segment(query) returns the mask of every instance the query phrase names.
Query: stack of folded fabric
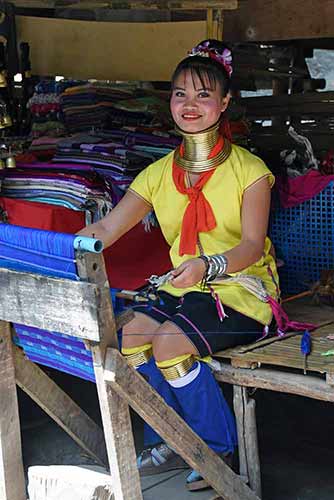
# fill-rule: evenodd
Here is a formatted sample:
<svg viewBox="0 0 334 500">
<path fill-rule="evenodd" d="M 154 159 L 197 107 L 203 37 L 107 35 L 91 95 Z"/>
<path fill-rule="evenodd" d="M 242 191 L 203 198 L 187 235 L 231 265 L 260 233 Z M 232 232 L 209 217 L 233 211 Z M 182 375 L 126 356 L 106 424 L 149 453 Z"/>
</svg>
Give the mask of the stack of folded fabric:
<svg viewBox="0 0 334 500">
<path fill-rule="evenodd" d="M 87 215 L 87 223 L 98 220 L 108 213 L 112 208 L 112 200 L 104 181 L 93 171 L 88 168 L 85 172 L 76 173 L 67 171 L 53 171 L 49 169 L 50 164 L 46 163 L 36 164 L 24 164 L 20 163 L 17 169 L 0 171 L 0 175 L 2 179 L 2 184 L 1 195 L 8 198 L 23 199 L 30 201 L 40 202 L 65 207 L 77 211 L 85 211 Z"/>
<path fill-rule="evenodd" d="M 62 94 L 60 103 L 64 121 L 69 132 L 73 133 L 92 130 L 126 126 L 151 125 L 166 125 L 170 126 L 171 122 L 169 108 L 166 98 L 158 93 L 141 89 L 135 89 L 125 83 L 120 84 L 101 82 L 92 82 L 84 85 L 68 88 Z"/>
<path fill-rule="evenodd" d="M 132 94 L 130 91 L 119 86 L 102 85 L 97 83 L 87 83 L 89 84 L 72 87 L 65 90 L 61 96 L 61 107 L 65 124 L 69 132 L 73 133 L 87 130 L 103 128 L 105 127 L 112 109 L 116 101 L 129 98 Z"/>
<path fill-rule="evenodd" d="M 163 138 L 147 133 L 124 130 L 116 130 L 112 131 L 102 131 L 94 133 L 87 133 L 77 134 L 57 142 L 57 151 L 53 161 L 60 168 L 75 168 L 79 171 L 85 167 L 90 167 L 104 178 L 111 188 L 114 204 L 118 202 L 136 175 L 147 166 L 173 149 L 179 140 L 165 134 Z"/>
<path fill-rule="evenodd" d="M 32 118 L 32 135 L 35 137 L 39 137 L 48 134 L 55 136 L 60 135 L 65 132 L 65 129 L 59 118 L 60 110 L 60 96 L 54 93 L 47 93 L 43 94 L 35 93 L 28 102 L 28 107 L 30 110 Z"/>
<path fill-rule="evenodd" d="M 64 134 L 66 131 L 63 121 L 60 98 L 61 93 L 71 86 L 84 82 L 80 82 L 71 80 L 62 80 L 58 82 L 52 79 L 48 80 L 44 80 L 38 83 L 35 88 L 35 92 L 28 102 L 27 106 L 31 113 L 32 125 L 31 131 L 33 137 L 38 137 L 46 135 L 56 137 Z"/>
<path fill-rule="evenodd" d="M 32 161 L 40 160 L 45 161 L 52 159 L 55 154 L 58 141 L 60 140 L 60 137 L 53 137 L 46 135 L 45 136 L 34 138 L 31 143 L 29 148 L 29 152 L 32 157 Z"/>
</svg>

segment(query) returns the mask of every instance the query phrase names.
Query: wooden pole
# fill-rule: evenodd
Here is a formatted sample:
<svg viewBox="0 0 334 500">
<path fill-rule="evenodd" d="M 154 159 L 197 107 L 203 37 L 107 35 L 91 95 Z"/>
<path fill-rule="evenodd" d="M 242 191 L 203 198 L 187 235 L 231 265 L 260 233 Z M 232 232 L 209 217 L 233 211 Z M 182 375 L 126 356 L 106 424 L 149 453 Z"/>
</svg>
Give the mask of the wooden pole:
<svg viewBox="0 0 334 500">
<path fill-rule="evenodd" d="M 109 345 L 118 349 L 116 325 L 111 302 L 109 285 L 107 280 L 103 256 L 98 254 L 77 253 L 77 267 L 80 278 L 96 284 L 100 291 L 100 310 L 98 310 L 101 342 L 89 344 L 92 354 L 100 407 L 111 474 L 113 479 L 114 500 L 142 500 L 141 484 L 138 470 L 128 403 L 111 388 L 107 386 L 104 380 L 104 368 L 106 349 Z"/>
<path fill-rule="evenodd" d="M 0 500 L 26 500 L 26 494 L 22 455 L 20 427 L 16 386 L 12 343 L 9 323 L 1 321 L 0 324 Z"/>
<path fill-rule="evenodd" d="M 306 375 L 308 376 L 292 373 L 288 373 L 281 370 L 267 369 L 260 368 L 255 370 L 244 368 L 235 368 L 226 363 L 222 363 L 222 369 L 214 372 L 215 378 L 220 382 L 247 387 L 257 388 L 298 395 L 323 401 L 334 402 L 334 393 L 333 388 L 326 381 L 314 376 Z"/>
<path fill-rule="evenodd" d="M 213 10 L 214 9 L 211 8 L 207 9 L 206 29 L 207 33 L 207 38 L 214 38 L 214 29 L 213 14 Z"/>
<path fill-rule="evenodd" d="M 15 364 L 15 375 L 17 385 L 27 394 L 82 448 L 98 462 L 103 466 L 107 466 L 107 457 L 103 432 L 97 424 L 52 380 L 37 365 L 25 358 L 24 354 L 20 348 L 14 346 Z"/>
<path fill-rule="evenodd" d="M 222 9 L 218 9 L 216 12 L 217 31 L 217 40 L 218 40 L 222 41 L 224 36 L 224 13 Z"/>
<path fill-rule="evenodd" d="M 240 466 L 240 475 L 247 475 L 249 485 L 254 492 L 261 498 L 261 479 L 260 464 L 258 446 L 255 406 L 255 400 L 248 397 L 247 388 L 234 385 L 234 409 L 237 422 L 238 438 Z"/>
</svg>

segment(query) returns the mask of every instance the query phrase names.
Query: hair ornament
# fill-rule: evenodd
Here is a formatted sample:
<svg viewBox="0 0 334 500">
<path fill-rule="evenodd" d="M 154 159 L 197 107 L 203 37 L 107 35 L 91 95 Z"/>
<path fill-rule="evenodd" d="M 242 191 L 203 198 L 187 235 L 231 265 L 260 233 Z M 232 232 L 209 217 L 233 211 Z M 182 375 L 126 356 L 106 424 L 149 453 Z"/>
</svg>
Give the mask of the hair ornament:
<svg viewBox="0 0 334 500">
<path fill-rule="evenodd" d="M 233 72 L 232 63 L 232 54 L 230 50 L 225 46 L 222 52 L 218 49 L 210 46 L 210 41 L 208 40 L 199 44 L 192 49 L 188 54 L 190 57 L 195 56 L 211 58 L 212 59 L 223 65 L 230 78 Z"/>
</svg>

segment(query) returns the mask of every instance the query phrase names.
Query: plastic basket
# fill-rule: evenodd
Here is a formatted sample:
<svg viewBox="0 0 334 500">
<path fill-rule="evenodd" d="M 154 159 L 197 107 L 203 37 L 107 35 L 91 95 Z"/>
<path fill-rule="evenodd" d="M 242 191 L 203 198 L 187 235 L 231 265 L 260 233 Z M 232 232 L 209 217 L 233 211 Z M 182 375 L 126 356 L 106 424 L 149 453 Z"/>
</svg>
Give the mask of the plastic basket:
<svg viewBox="0 0 334 500">
<path fill-rule="evenodd" d="M 334 269 L 334 182 L 330 182 L 323 191 L 311 199 L 291 208 L 276 207 L 272 212 L 269 233 L 278 257 L 284 261 L 284 266 L 279 269 L 281 291 L 285 294 L 295 294 L 308 289 L 312 284 L 320 279 L 322 270 Z"/>
</svg>

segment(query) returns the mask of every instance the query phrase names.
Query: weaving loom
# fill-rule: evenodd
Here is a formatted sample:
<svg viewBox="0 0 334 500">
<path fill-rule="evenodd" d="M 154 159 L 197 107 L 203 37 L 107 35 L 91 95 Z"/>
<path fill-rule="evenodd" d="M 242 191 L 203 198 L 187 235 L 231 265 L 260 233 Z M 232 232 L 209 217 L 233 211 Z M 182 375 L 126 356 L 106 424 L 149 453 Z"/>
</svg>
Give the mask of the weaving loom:
<svg viewBox="0 0 334 500">
<path fill-rule="evenodd" d="M 75 258 L 75 250 L 80 244 L 83 251 L 88 240 L 71 235 L 2 224 L 0 228 L 0 266 L 30 272 L 37 272 L 42 275 L 61 277 L 78 281 Z M 94 372 L 91 353 L 86 348 L 82 339 L 56 332 L 38 329 L 31 326 L 14 323 L 16 335 L 14 339 L 15 343 L 23 349 L 28 359 L 35 362 L 87 380 L 95 382 Z M 115 312 L 121 309 L 120 301 L 116 299 L 115 290 L 111 290 L 111 296 Z M 96 251 L 102 251 L 102 244 L 94 240 L 91 250 Z M 37 253 L 36 248 L 40 248 Z"/>
<path fill-rule="evenodd" d="M 116 331 L 131 318 L 129 314 L 115 322 L 109 288 L 102 255 L 92 251 L 100 251 L 95 240 L 87 239 L 89 253 L 83 245 L 82 237 L 0 224 L 0 295 L 0 361 L 0 399 L 6 402 L 0 409 L 0 436 L 2 453 L 0 460 L 0 498 L 6 500 L 26 500 L 22 462 L 19 421 L 15 383 L 25 390 L 72 438 L 100 463 L 105 465 L 107 452 L 115 500 L 141 500 L 142 494 L 138 472 L 128 405 L 132 406 L 161 436 L 171 446 L 214 487 L 218 493 L 231 500 L 258 500 L 258 496 L 251 491 L 241 480 L 184 422 L 157 394 L 125 360 L 119 353 Z M 30 337 L 36 328 L 43 330 L 36 334 L 43 343 L 47 337 L 46 330 L 82 341 L 91 354 L 102 416 L 104 435 L 95 423 L 36 365 L 22 356 L 21 349 L 12 345 L 9 322 L 19 325 L 18 330 L 29 332 Z M 36 357 L 42 350 L 42 343 L 34 349 Z M 64 343 L 62 335 L 58 340 L 60 347 Z"/>
</svg>

